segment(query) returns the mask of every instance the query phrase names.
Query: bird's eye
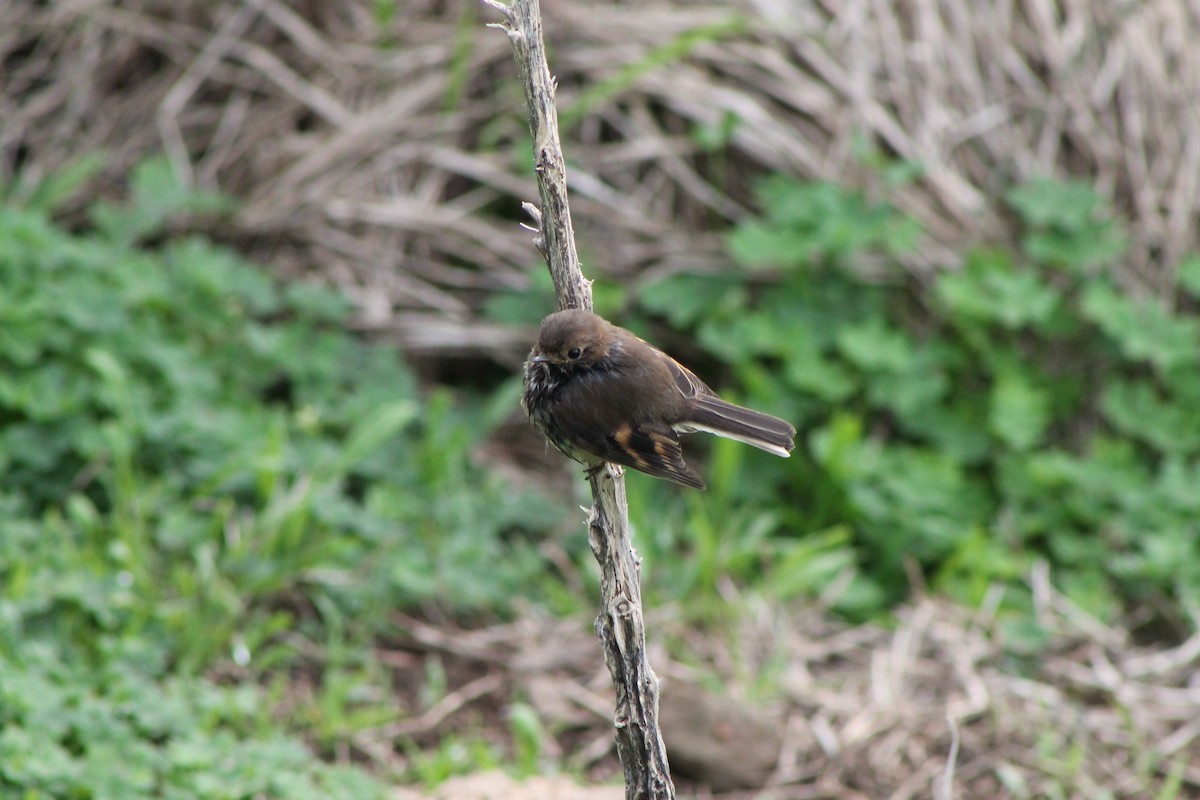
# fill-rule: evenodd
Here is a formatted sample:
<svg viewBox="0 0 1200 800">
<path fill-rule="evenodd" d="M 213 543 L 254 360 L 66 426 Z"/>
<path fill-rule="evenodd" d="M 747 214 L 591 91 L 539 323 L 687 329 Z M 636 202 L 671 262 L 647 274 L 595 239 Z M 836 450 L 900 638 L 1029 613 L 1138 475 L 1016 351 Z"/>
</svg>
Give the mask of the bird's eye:
<svg viewBox="0 0 1200 800">
<path fill-rule="evenodd" d="M 569 359 L 574 360 L 579 358 L 582 353 L 581 349 L 577 347 L 573 347 L 568 351 L 567 355 Z"/>
</svg>

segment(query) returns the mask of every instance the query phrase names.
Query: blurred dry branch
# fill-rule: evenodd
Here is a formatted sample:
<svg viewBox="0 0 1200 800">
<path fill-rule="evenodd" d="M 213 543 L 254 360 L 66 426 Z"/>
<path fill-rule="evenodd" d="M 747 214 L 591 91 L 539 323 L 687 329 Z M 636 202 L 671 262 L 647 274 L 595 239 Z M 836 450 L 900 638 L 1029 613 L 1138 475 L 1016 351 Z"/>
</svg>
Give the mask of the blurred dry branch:
<svg viewBox="0 0 1200 800">
<path fill-rule="evenodd" d="M 572 189 L 581 248 L 592 272 L 618 278 L 681 268 L 720 269 L 724 262 L 718 231 L 747 211 L 749 177 L 771 169 L 880 190 L 880 180 L 854 151 L 856 135 L 889 155 L 923 164 L 925 175 L 896 198 L 930 230 L 928 243 L 912 270 L 951 264 L 964 241 L 1015 236 L 997 194 L 1015 180 L 1037 175 L 1092 177 L 1134 223 L 1125 279 L 1146 291 L 1165 291 L 1180 255 L 1197 246 L 1200 199 L 1200 8 L 1194 0 L 990 0 L 976 4 L 944 0 L 744 0 L 733 5 L 549 3 L 544 26 L 554 45 L 560 104 L 577 123 L 563 131 L 572 157 Z M 524 154 L 528 149 L 506 42 L 482 29 L 476 4 L 417 0 L 397 4 L 390 20 L 375 2 L 286 3 L 281 0 L 146 0 L 36 3 L 18 0 L 0 4 L 0 178 L 45 176 L 82 153 L 103 149 L 112 155 L 104 180 L 118 183 L 131 163 L 163 149 L 196 184 L 243 196 L 247 204 L 224 234 L 285 275 L 315 276 L 343 287 L 358 303 L 362 326 L 394 333 L 415 348 L 440 353 L 441 341 L 429 334 L 413 340 L 401 316 L 415 310 L 470 324 L 490 291 L 524 284 L 535 259 L 513 221 L 521 217 L 519 202 L 535 193 Z M 693 133 L 732 120 L 727 146 L 709 152 Z"/>
</svg>

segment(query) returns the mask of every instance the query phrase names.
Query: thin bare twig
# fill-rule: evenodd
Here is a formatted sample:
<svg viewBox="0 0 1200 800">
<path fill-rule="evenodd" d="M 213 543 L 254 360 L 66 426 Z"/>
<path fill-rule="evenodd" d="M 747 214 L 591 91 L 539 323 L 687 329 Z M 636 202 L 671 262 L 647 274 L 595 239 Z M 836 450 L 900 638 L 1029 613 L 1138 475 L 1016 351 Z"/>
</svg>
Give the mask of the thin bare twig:
<svg viewBox="0 0 1200 800">
<path fill-rule="evenodd" d="M 620 468 L 610 464 L 588 471 L 594 503 L 588 518 L 589 542 L 601 569 L 602 606 L 595 625 L 616 692 L 615 720 L 617 751 L 624 768 L 626 800 L 669 800 L 675 793 L 658 721 L 659 682 L 647 659 L 640 590 L 640 561 L 632 546 L 624 481 Z M 554 282 L 560 307 L 592 309 L 591 284 L 583 275 L 575 246 L 567 195 L 566 170 L 558 135 L 557 112 L 554 103 L 555 84 L 546 61 L 538 0 L 515 0 L 511 7 L 494 0 L 482 1 L 505 16 L 505 22 L 495 26 L 505 31 L 512 42 L 527 101 L 541 205 L 532 216 L 538 224 L 538 246 L 545 257 Z"/>
</svg>

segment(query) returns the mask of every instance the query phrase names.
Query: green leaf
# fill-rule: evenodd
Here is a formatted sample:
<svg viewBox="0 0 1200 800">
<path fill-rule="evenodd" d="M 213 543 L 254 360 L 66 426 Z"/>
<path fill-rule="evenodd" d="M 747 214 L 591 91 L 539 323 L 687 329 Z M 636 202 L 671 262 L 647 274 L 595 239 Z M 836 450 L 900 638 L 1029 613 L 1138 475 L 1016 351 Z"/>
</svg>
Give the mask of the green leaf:
<svg viewBox="0 0 1200 800">
<path fill-rule="evenodd" d="M 1113 261 L 1124 252 L 1126 245 L 1124 232 L 1112 219 L 1107 205 L 1091 184 L 1079 181 L 1060 182 L 1040 178 L 1012 190 L 1007 195 L 1008 203 L 1023 217 L 1030 229 L 1023 241 L 1027 253 L 1038 262 L 1079 271 L 1089 267 Z"/>
<path fill-rule="evenodd" d="M 29 209 L 50 214 L 57 212 L 64 204 L 105 167 L 109 159 L 105 153 L 94 152 L 77 157 L 43 179 L 31 188 L 24 192 L 23 204 Z"/>
<path fill-rule="evenodd" d="M 680 273 L 644 286 L 638 291 L 637 298 L 640 305 L 647 310 L 665 316 L 674 327 L 687 328 L 707 317 L 722 317 L 742 308 L 746 299 L 745 281 L 734 275 L 705 275 Z"/>
<path fill-rule="evenodd" d="M 1200 255 L 1192 255 L 1181 262 L 1177 269 L 1177 280 L 1181 288 L 1188 292 L 1193 298 L 1200 299 Z"/>
<path fill-rule="evenodd" d="M 876 407 L 888 409 L 904 422 L 938 415 L 949 385 L 947 378 L 932 365 L 914 359 L 909 368 L 902 371 L 877 374 L 868 378 L 868 394 Z"/>
<path fill-rule="evenodd" d="M 852 371 L 835 360 L 822 356 L 815 347 L 798 348 L 794 342 L 785 365 L 784 375 L 791 385 L 805 392 L 831 403 L 839 403 L 847 399 L 860 389 L 861 382 Z M 804 341 L 803 337 L 798 337 L 797 341 Z"/>
<path fill-rule="evenodd" d="M 611 319 L 623 311 L 626 305 L 628 291 L 625 284 L 606 280 L 597 279 L 592 282 L 594 312 L 603 317 Z"/>
<path fill-rule="evenodd" d="M 779 326 L 768 315 L 760 313 L 745 313 L 720 320 L 711 320 L 702 322 L 697 332 L 697 338 L 700 343 L 727 362 L 735 364 L 745 357 L 781 356 L 788 350 L 788 340 L 780 336 Z"/>
<path fill-rule="evenodd" d="M 1049 399 L 1044 391 L 1032 385 L 1025 375 L 1014 372 L 1002 372 L 997 377 L 992 389 L 990 403 L 989 428 L 1006 445 L 1016 450 L 1027 450 L 1040 442 L 1049 423 Z"/>
<path fill-rule="evenodd" d="M 1152 298 L 1129 298 L 1119 293 L 1107 282 L 1095 282 L 1085 288 L 1081 306 L 1084 316 L 1095 324 L 1120 347 L 1123 353 L 1130 359 L 1148 361 L 1164 373 L 1185 365 L 1190 366 L 1200 362 L 1200 319 L 1175 316 Z"/>
<path fill-rule="evenodd" d="M 537 325 L 543 317 L 557 308 L 552 279 L 547 270 L 539 268 L 528 273 L 529 285 L 522 288 L 498 291 L 494 293 L 485 301 L 484 312 L 488 318 L 494 321 L 511 325 Z"/>
<path fill-rule="evenodd" d="M 513 702 L 508 709 L 509 727 L 513 737 L 517 766 L 521 775 L 531 775 L 538 772 L 548 736 L 542 721 L 533 707 L 521 702 Z"/>
<path fill-rule="evenodd" d="M 1097 569 L 1063 570 L 1058 577 L 1061 590 L 1068 598 L 1082 609 L 1103 622 L 1113 621 L 1118 615 L 1119 611 L 1108 582 L 1102 573 Z M 1094 547 L 1093 543 L 1080 543 L 1085 547 Z"/>
<path fill-rule="evenodd" d="M 907 335 L 878 318 L 873 318 L 865 322 L 846 326 L 840 329 L 837 336 L 837 344 L 840 352 L 854 365 L 867 372 L 881 372 L 898 373 L 910 369 L 915 359 L 915 348 Z"/>
<path fill-rule="evenodd" d="M 817 250 L 818 242 L 811 237 L 790 229 L 755 221 L 749 221 L 738 226 L 730 235 L 728 241 L 729 252 L 738 263 L 753 269 L 796 268 L 808 264 Z"/>
<path fill-rule="evenodd" d="M 1101 399 L 1101 407 L 1105 416 L 1117 430 L 1145 442 L 1162 453 L 1190 453 L 1200 451 L 1200 416 L 1190 404 L 1180 405 L 1163 400 L 1148 381 L 1115 381 L 1104 389 Z"/>
<path fill-rule="evenodd" d="M 809 446 L 817 462 L 839 481 L 848 481 L 872 468 L 878 457 L 878 449 L 863 441 L 864 423 L 860 417 L 846 413 L 836 413 L 825 427 L 814 431 L 809 438 Z"/>
<path fill-rule="evenodd" d="M 996 457 L 987 426 L 987 410 L 968 396 L 948 406 L 940 405 L 921 409 L 915 407 L 907 411 L 900 421 L 908 434 L 931 443 L 945 454 L 966 464 L 976 464 Z"/>
<path fill-rule="evenodd" d="M 730 236 L 728 244 L 731 253 L 739 263 L 752 268 L 771 268 L 796 269 L 810 265 L 828 264 L 839 265 L 856 253 L 873 251 L 894 254 L 910 251 L 918 243 L 921 233 L 920 224 L 884 203 L 871 204 L 862 195 L 826 182 L 801 182 L 787 176 L 773 175 L 757 183 L 755 193 L 765 213 L 763 219 L 751 219 L 739 225 Z"/>
<path fill-rule="evenodd" d="M 380 407 L 365 415 L 351 431 L 344 447 L 330 469 L 332 475 L 341 475 L 364 459 L 368 455 L 413 422 L 417 416 L 417 406 L 413 401 L 406 399 L 391 402 Z"/>
<path fill-rule="evenodd" d="M 185 212 L 201 214 L 225 213 L 232 208 L 231 200 L 221 195 L 197 191 L 189 187 L 176 174 L 167 156 L 155 156 L 146 159 L 135 166 L 129 177 L 129 198 L 125 203 L 119 204 L 103 201 L 95 203 L 90 210 L 91 219 L 104 236 L 114 242 L 132 242 L 160 231 L 167 220 L 173 215 Z"/>
<path fill-rule="evenodd" d="M 892 446 L 882 451 L 877 462 L 848 486 L 849 494 L 864 522 L 864 535 L 870 537 L 886 561 L 888 570 L 901 574 L 905 558 L 915 558 L 924 563 L 936 563 L 951 552 L 957 539 L 988 518 L 990 511 L 988 499 L 979 485 L 969 478 L 961 464 L 941 453 L 922 448 Z"/>
<path fill-rule="evenodd" d="M 992 250 L 978 250 L 969 254 L 965 268 L 958 272 L 942 272 L 937 279 L 935 290 L 942 304 L 954 314 L 971 319 L 997 323 L 1008 329 L 1017 329 L 1028 325 L 1037 326 L 1043 325 L 1051 319 L 1061 302 L 1061 294 L 1034 271 L 1016 271 L 1009 254 Z"/>
<path fill-rule="evenodd" d="M 353 307 L 346 296 L 330 289 L 305 282 L 292 282 L 284 289 L 284 298 L 290 308 L 298 312 L 303 316 L 316 322 L 339 325 L 345 323 Z M 254 301 L 251 307 L 259 313 L 270 312 L 275 293 L 274 288 L 269 285 L 247 287 L 249 297 Z"/>
<path fill-rule="evenodd" d="M 1124 233 L 1114 224 L 1096 225 L 1095 230 L 1077 235 L 1069 235 L 1056 232 L 1033 233 L 1024 238 L 1023 243 L 1027 254 L 1037 262 L 1081 272 L 1088 268 L 1117 262 L 1127 249 L 1127 242 Z"/>
<path fill-rule="evenodd" d="M 1105 213 L 1105 205 L 1092 184 L 1081 181 L 1058 181 L 1040 177 L 1007 192 L 1006 198 L 1010 205 L 1019 212 L 1027 223 L 1035 226 L 1075 231 L 1088 229 L 1095 219 Z"/>
</svg>

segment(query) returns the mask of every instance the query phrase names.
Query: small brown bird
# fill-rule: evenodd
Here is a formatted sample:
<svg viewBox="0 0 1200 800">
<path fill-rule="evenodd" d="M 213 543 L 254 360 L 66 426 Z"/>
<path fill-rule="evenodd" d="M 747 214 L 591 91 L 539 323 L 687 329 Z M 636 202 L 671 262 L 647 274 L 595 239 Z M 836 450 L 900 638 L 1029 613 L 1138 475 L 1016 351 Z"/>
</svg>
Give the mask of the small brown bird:
<svg viewBox="0 0 1200 800">
<path fill-rule="evenodd" d="M 584 310 L 563 310 L 547 316 L 541 323 L 538 342 L 525 362 L 522 405 L 531 420 L 561 452 L 583 463 L 599 460 L 613 462 L 687 486 L 704 489 L 704 479 L 684 461 L 678 433 L 704 431 L 734 439 L 786 458 L 794 447 L 795 427 L 782 419 L 725 402 L 687 368 L 632 333 Z"/>
</svg>

